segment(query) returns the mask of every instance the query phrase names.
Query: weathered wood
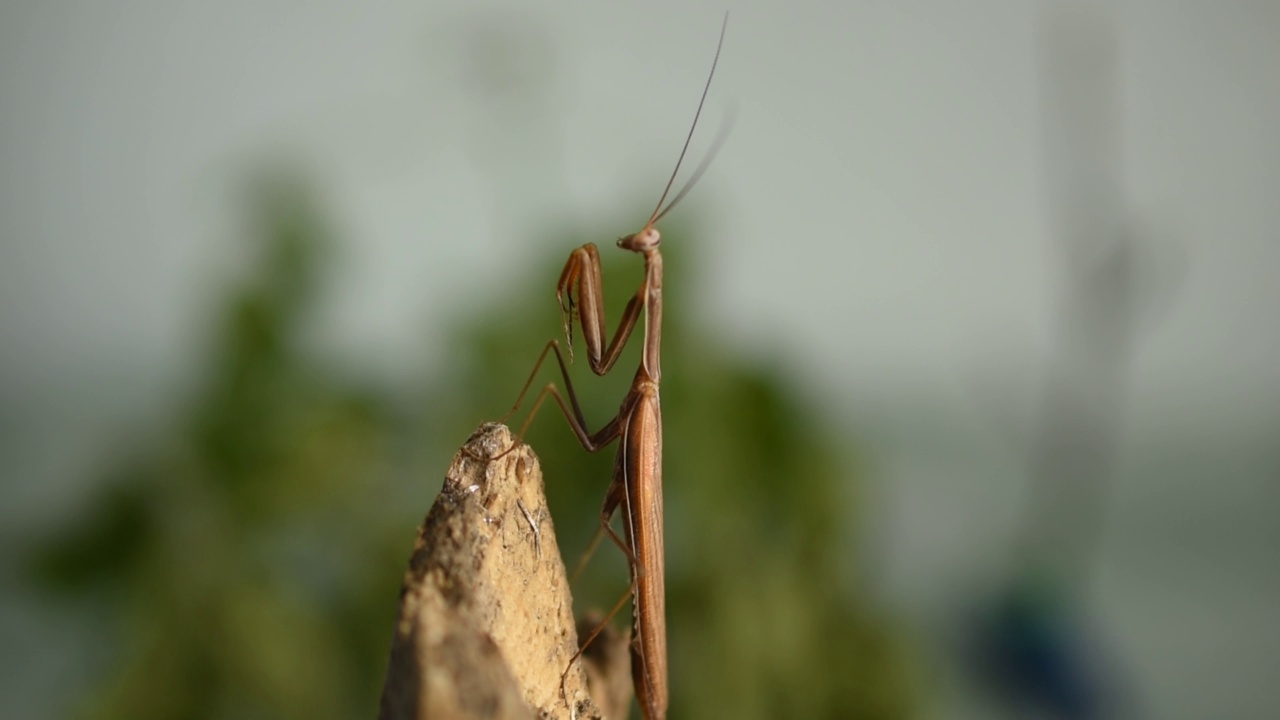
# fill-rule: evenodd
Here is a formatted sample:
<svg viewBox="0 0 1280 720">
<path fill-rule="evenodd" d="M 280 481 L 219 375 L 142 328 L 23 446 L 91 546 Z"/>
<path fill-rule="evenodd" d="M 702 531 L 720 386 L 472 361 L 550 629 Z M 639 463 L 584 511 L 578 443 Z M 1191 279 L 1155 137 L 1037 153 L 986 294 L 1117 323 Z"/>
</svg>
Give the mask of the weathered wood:
<svg viewBox="0 0 1280 720">
<path fill-rule="evenodd" d="M 509 429 L 497 423 L 482 425 L 454 457 L 440 493 L 419 530 L 401 591 L 400 613 L 390 655 L 379 715 L 380 720 L 581 719 L 602 717 L 588 693 L 583 662 L 575 663 L 564 684 L 566 699 L 561 696 L 561 676 L 578 645 L 567 578 L 546 503 L 540 463 L 527 445 L 491 461 L 513 443 Z M 584 662 L 602 662 L 591 674 L 610 689 L 608 705 L 625 716 L 630 697 L 616 698 L 617 677 L 628 678 L 626 637 L 615 634 Z"/>
</svg>

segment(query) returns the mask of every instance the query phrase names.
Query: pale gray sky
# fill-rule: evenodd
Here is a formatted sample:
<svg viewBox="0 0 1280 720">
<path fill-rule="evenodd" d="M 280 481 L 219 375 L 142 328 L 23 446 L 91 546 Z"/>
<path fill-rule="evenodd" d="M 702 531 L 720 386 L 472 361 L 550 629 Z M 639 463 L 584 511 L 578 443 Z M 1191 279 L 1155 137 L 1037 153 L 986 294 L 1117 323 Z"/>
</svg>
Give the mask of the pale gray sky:
<svg viewBox="0 0 1280 720">
<path fill-rule="evenodd" d="M 356 358 L 410 358 L 454 309 L 447 304 L 476 273 L 516 274 L 538 229 L 567 216 L 588 228 L 601 217 L 644 217 L 634 198 L 656 194 L 689 120 L 712 50 L 723 5 L 549 3 L 9 2 L 0 11 L 0 239 L 0 357 L 5 385 L 40 387 L 104 360 L 166 375 L 189 358 L 190 321 L 234 264 L 231 182 L 263 151 L 301 157 L 318 169 L 346 240 L 346 269 L 332 307 L 334 351 Z M 780 353 L 847 398 L 857 384 L 950 383 L 979 363 L 1023 365 L 1043 351 L 1053 289 L 1037 86 L 1037 4 L 1013 1 L 973 3 L 736 3 L 708 120 L 715 124 L 730 98 L 740 104 L 739 123 L 697 198 L 710 219 L 699 250 L 707 271 L 700 310 L 745 347 Z M 1139 400 L 1192 393 L 1201 402 L 1237 405 L 1279 386 L 1279 268 L 1280 177 L 1277 9 L 1269 3 L 1119 2 L 1113 8 L 1121 62 L 1124 189 L 1138 225 L 1188 273 L 1167 319 L 1148 336 L 1136 358 Z M 505 48 L 521 86 L 489 102 L 462 91 L 484 41 Z M 605 241 L 632 228 L 600 227 Z"/>
</svg>

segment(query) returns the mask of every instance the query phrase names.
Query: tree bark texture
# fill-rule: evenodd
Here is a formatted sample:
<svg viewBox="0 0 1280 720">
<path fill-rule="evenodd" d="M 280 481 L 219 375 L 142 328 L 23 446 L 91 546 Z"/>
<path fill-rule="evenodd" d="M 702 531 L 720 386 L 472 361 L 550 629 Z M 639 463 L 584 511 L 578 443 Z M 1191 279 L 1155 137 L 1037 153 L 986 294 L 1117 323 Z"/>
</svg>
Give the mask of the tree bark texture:
<svg viewBox="0 0 1280 720">
<path fill-rule="evenodd" d="M 380 705 L 379 720 L 579 719 L 625 718 L 630 703 L 629 638 L 609 627 L 570 668 L 578 643 L 567 579 L 544 494 L 544 483 L 537 456 L 524 444 L 503 455 L 514 440 L 508 429 L 499 423 L 482 425 L 453 458 L 439 495 L 419 529 L 402 586 L 399 612 Z"/>
</svg>

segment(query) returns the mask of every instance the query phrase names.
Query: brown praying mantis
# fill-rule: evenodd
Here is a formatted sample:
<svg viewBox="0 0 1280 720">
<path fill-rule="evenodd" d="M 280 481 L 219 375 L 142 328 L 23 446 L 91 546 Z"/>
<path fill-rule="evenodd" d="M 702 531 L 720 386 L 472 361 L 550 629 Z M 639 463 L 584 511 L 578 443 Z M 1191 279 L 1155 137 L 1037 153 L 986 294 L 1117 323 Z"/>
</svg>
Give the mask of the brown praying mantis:
<svg viewBox="0 0 1280 720">
<path fill-rule="evenodd" d="M 593 242 L 574 250 L 563 269 L 556 290 L 571 361 L 575 307 L 592 372 L 603 377 L 614 367 L 643 310 L 645 317 L 642 359 L 617 415 L 596 432 L 589 432 L 556 338 L 547 342 L 509 415 L 518 409 L 549 352 L 554 352 L 565 386 L 568 403 L 552 382 L 541 390 L 519 434 L 521 438 L 547 395 L 553 397 L 583 448 L 593 453 L 620 439 L 611 482 L 600 513 L 600 527 L 582 561 L 592 552 L 603 530 L 627 556 L 631 572 L 631 587 L 570 660 L 562 676 L 562 686 L 574 662 L 630 597 L 633 605 L 633 633 L 630 647 L 634 690 L 645 720 L 665 720 L 667 712 L 668 692 L 665 611 L 662 476 L 662 424 L 659 394 L 663 267 L 657 223 L 680 202 L 703 175 L 726 138 L 732 116 L 728 116 L 705 159 L 669 204 L 664 205 L 686 154 L 706 100 L 723 43 L 728 17 L 726 12 L 712 65 L 693 121 L 673 171 L 656 206 L 642 230 L 617 240 L 619 248 L 644 256 L 644 280 L 626 307 L 616 331 L 607 348 L 600 257 Z M 621 507 L 622 537 L 613 530 L 609 521 Z"/>
</svg>

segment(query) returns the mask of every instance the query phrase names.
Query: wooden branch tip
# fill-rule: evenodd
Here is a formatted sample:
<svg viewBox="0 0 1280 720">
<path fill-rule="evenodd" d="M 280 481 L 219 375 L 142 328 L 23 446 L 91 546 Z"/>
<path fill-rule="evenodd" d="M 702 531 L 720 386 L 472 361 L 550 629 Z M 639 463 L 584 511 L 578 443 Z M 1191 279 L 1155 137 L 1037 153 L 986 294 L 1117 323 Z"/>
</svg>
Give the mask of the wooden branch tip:
<svg viewBox="0 0 1280 720">
<path fill-rule="evenodd" d="M 537 457 L 526 444 L 510 450 L 515 439 L 505 425 L 482 424 L 454 456 L 439 495 L 419 528 L 402 586 L 400 607 L 380 705 L 379 720 L 590 719 L 604 718 L 588 687 L 607 700 L 608 717 L 625 718 L 631 695 L 618 696 L 619 678 L 629 687 L 628 637 L 616 632 L 603 633 L 583 657 L 568 666 L 579 645 L 568 582 L 545 499 L 543 478 Z"/>
</svg>

